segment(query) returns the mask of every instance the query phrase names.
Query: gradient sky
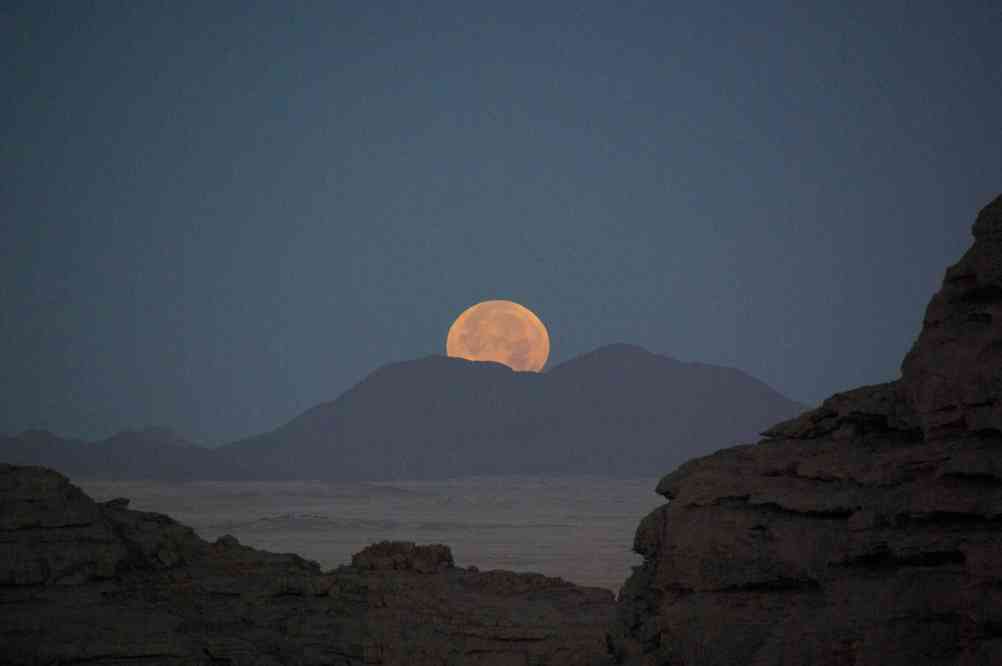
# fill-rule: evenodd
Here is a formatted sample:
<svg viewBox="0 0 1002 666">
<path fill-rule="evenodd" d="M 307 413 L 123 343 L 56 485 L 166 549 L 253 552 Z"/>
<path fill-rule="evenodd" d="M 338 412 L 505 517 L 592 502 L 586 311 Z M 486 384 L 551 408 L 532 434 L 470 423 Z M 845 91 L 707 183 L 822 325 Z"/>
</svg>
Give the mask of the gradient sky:
<svg viewBox="0 0 1002 666">
<path fill-rule="evenodd" d="M 1002 189 L 1002 7 L 996 2 L 695 3 L 529 2 L 48 2 L 0 3 L 0 364 L 0 433 L 37 426 L 88 439 L 147 424 L 167 424 L 199 442 L 213 443 L 272 428 L 314 404 L 333 398 L 383 363 L 443 352 L 448 325 L 476 300 L 505 297 L 533 308 L 550 328 L 553 364 L 606 343 L 629 342 L 678 358 L 740 367 L 795 399 L 814 402 L 840 389 L 893 379 L 945 269 L 968 245 L 976 211 Z"/>
</svg>

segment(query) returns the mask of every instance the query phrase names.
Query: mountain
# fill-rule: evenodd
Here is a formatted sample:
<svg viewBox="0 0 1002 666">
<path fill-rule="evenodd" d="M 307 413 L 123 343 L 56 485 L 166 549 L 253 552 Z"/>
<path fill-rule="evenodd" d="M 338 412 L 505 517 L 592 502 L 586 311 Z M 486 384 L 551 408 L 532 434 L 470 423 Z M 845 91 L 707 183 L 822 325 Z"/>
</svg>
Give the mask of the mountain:
<svg viewBox="0 0 1002 666">
<path fill-rule="evenodd" d="M 126 431 L 97 442 L 62 439 L 46 431 L 27 431 L 12 437 L 0 437 L 0 462 L 52 467 L 72 477 L 175 480 L 290 479 L 365 480 L 444 478 L 454 476 L 510 474 L 585 474 L 638 477 L 728 445 L 753 439 L 769 424 L 792 417 L 805 408 L 744 373 L 731 368 L 683 362 L 629 345 L 616 343 L 574 358 L 544 373 L 515 372 L 503 365 L 435 356 L 383 366 L 335 400 L 314 407 L 276 430 L 213 449 L 195 446 L 165 427 Z"/>
<path fill-rule="evenodd" d="M 258 478 L 339 479 L 416 479 L 495 474 L 581 474 L 636 476 L 671 467 L 688 458 L 751 439 L 772 422 L 792 417 L 804 409 L 759 381 L 735 369 L 695 363 L 686 363 L 627 344 L 606 346 L 566 362 L 545 373 L 517 373 L 502 365 L 435 356 L 384 366 L 334 401 L 316 406 L 276 430 L 222 447 L 218 451 L 240 462 Z"/>
<path fill-rule="evenodd" d="M 919 337 L 903 361 L 900 380 L 834 395 L 815 410 L 766 431 L 767 440 L 687 462 L 661 479 L 656 490 L 670 501 L 640 521 L 633 548 L 645 559 L 622 588 L 610 642 L 618 664 L 646 664 L 880 664 L 884 666 L 1002 664 L 1002 199 L 1001 195 L 980 212 L 973 229 L 975 242 L 959 262 L 947 270 L 941 289 L 930 301 Z"/>
<path fill-rule="evenodd" d="M 233 479 L 240 476 L 238 465 L 218 452 L 191 444 L 170 429 L 151 427 L 140 430 L 123 431 L 101 441 L 91 442 L 61 438 L 45 430 L 29 430 L 14 436 L 0 437 L 0 462 L 23 465 L 39 465 L 55 468 L 74 478 L 131 479 L 152 479 L 176 481 L 199 479 Z"/>
</svg>

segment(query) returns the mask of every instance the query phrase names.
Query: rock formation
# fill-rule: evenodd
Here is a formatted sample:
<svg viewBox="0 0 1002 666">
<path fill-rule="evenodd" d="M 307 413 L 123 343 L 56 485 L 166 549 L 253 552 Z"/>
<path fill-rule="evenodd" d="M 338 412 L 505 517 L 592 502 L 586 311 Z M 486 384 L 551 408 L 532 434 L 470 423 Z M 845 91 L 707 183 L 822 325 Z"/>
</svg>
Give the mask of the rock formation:
<svg viewBox="0 0 1002 666">
<path fill-rule="evenodd" d="M 166 516 L 129 510 L 125 498 L 97 504 L 60 474 L 43 468 L 0 465 L 0 662 L 15 664 L 295 664 L 534 664 L 598 664 L 606 658 L 605 632 L 614 612 L 612 593 L 537 575 L 455 568 L 449 548 L 401 543 L 376 544 L 356 555 L 351 565 L 324 572 L 316 564 L 294 555 L 271 554 L 240 545 L 232 536 L 209 543 Z"/>
<path fill-rule="evenodd" d="M 770 429 L 761 443 L 733 448 L 686 463 L 660 481 L 657 491 L 671 501 L 642 520 L 633 546 L 645 559 L 624 586 L 610 640 L 617 663 L 653 665 L 879 664 L 883 666 L 926 664 L 1002 665 L 1002 227 L 1001 196 L 981 211 L 974 226 L 975 245 L 946 274 L 943 286 L 928 307 L 921 335 L 903 362 L 901 380 L 835 395 L 816 409 Z"/>
<path fill-rule="evenodd" d="M 963 432 L 1002 431 L 1002 289 L 1002 195 L 981 211 L 973 228 L 976 242 L 958 263 L 948 269 L 941 291 L 934 296 L 928 307 L 922 332 L 902 364 L 902 386 L 909 404 L 915 412 L 928 438 L 944 437 Z"/>
</svg>

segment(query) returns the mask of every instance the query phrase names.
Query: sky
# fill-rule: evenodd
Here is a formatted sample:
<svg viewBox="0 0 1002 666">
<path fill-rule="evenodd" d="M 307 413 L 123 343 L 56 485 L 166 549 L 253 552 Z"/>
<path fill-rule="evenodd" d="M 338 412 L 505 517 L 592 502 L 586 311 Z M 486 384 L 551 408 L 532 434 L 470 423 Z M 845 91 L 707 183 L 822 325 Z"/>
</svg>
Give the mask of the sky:
<svg viewBox="0 0 1002 666">
<path fill-rule="evenodd" d="M 551 332 L 551 366 L 607 343 L 626 342 L 681 359 L 738 367 L 797 400 L 814 403 L 839 390 L 893 379 L 945 270 L 969 245 L 974 216 L 1002 187 L 1002 10 L 998 2 L 430 2 L 32 2 L 0 2 L 0 369 L 0 433 L 39 427 L 90 440 L 148 424 L 171 426 L 199 443 L 216 444 L 275 427 L 313 405 L 334 398 L 383 364 L 443 352 L 448 325 L 469 305 L 491 297 L 515 300 L 536 312 Z"/>
</svg>

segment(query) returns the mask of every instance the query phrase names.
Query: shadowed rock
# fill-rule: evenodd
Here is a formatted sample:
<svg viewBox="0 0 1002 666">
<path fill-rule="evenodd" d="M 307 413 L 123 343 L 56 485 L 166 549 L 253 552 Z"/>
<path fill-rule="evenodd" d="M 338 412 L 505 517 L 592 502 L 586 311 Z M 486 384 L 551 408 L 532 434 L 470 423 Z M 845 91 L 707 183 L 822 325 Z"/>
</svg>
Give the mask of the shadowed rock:
<svg viewBox="0 0 1002 666">
<path fill-rule="evenodd" d="M 448 547 L 385 542 L 368 547 L 353 558 L 353 564 L 328 571 L 295 555 L 274 554 L 246 547 L 229 535 L 208 544 L 188 528 L 162 515 L 129 510 L 121 498 L 98 505 L 60 474 L 41 468 L 0 465 L 0 643 L 3 663 L 22 664 L 327 664 L 350 665 L 373 664 L 599 664 L 605 662 L 605 631 L 613 615 L 612 593 L 542 576 L 455 568 Z"/>
<path fill-rule="evenodd" d="M 1002 433 L 1002 273 L 1002 194 L 979 213 L 973 231 L 976 241 L 958 263 L 948 269 L 941 290 L 934 296 L 927 309 L 921 334 L 902 364 L 902 386 L 906 397 L 928 437 L 945 437 L 961 432 L 992 431 Z"/>
<path fill-rule="evenodd" d="M 1002 196 L 980 212 L 974 228 L 975 244 L 947 274 L 941 291 L 931 300 L 920 336 L 904 362 L 901 380 L 836 394 L 818 408 L 767 430 L 765 442 L 728 449 L 684 464 L 661 480 L 656 490 L 671 501 L 640 521 L 633 548 L 645 558 L 623 588 L 610 641 L 617 663 L 688 665 L 775 664 L 986 665 L 1002 663 L 1002 432 L 999 414 L 1002 380 Z"/>
<path fill-rule="evenodd" d="M 366 548 L 352 557 L 352 567 L 361 570 L 402 570 L 423 573 L 433 573 L 453 568 L 454 563 L 451 551 L 448 547 L 440 544 L 420 546 L 410 542 L 396 542 L 384 541 Z"/>
</svg>

